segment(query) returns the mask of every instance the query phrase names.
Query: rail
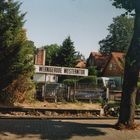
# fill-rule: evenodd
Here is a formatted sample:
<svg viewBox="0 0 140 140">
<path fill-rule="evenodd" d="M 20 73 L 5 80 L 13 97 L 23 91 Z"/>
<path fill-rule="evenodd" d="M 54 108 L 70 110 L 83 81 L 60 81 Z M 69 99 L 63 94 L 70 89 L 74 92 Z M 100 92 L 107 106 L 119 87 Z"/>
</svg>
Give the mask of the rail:
<svg viewBox="0 0 140 140">
<path fill-rule="evenodd" d="M 118 117 L 108 116 L 102 116 L 102 110 L 100 109 L 96 109 L 88 110 L 90 109 L 85 110 L 79 109 L 53 109 L 35 108 L 29 108 L 11 107 L 0 107 L 0 118 L 6 118 L 10 117 L 15 118 L 43 118 L 49 118 L 70 119 L 68 118 L 73 119 L 90 119 L 94 118 L 98 119 L 102 119 L 102 118 L 106 119 L 111 118 L 116 118 Z M 140 120 L 140 109 L 138 109 L 134 112 L 136 113 L 136 118 L 139 118 Z"/>
</svg>

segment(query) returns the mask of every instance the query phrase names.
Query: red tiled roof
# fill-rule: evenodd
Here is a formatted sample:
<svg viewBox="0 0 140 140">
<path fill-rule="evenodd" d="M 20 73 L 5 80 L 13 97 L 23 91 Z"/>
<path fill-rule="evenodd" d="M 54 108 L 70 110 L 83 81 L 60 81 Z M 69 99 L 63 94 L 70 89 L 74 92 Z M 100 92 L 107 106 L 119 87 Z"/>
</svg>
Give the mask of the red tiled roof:
<svg viewBox="0 0 140 140">
<path fill-rule="evenodd" d="M 112 52 L 112 58 L 113 56 L 116 62 L 120 68 L 121 69 L 123 70 L 124 68 L 124 58 L 125 54 L 120 52 Z"/>
<path fill-rule="evenodd" d="M 113 57 L 121 71 L 123 72 L 124 70 L 124 58 L 125 54 L 120 52 L 112 52 L 105 66 L 104 67 L 102 72 L 104 73 L 105 70 L 109 63 L 112 58 Z"/>
<path fill-rule="evenodd" d="M 104 55 L 99 52 L 91 52 L 91 54 L 95 59 L 95 64 L 98 68 L 99 67 L 103 68 L 107 62 L 109 57 L 108 55 Z"/>
</svg>

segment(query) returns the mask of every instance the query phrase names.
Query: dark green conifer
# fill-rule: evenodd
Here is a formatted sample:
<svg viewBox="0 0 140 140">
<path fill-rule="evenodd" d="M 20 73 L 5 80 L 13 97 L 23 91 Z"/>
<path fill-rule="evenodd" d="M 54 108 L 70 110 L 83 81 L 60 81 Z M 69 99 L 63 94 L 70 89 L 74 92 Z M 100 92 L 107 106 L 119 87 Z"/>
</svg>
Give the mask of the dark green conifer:
<svg viewBox="0 0 140 140">
<path fill-rule="evenodd" d="M 1 0 L 0 3 L 0 91 L 1 95 L 4 94 L 9 94 L 7 93 L 11 91 L 8 89 L 12 89 L 13 83 L 21 77 L 27 79 L 31 77 L 33 73 L 34 69 L 33 64 L 33 45 L 31 45 L 31 42 L 27 40 L 26 35 L 26 31 L 23 27 L 25 21 L 24 19 L 25 13 L 21 13 L 20 10 L 21 3 L 10 0 L 4 1 L 6 0 Z M 19 84 L 18 86 L 13 87 L 18 89 Z M 23 82 L 27 81 L 29 80 L 23 80 L 25 81 Z"/>
</svg>

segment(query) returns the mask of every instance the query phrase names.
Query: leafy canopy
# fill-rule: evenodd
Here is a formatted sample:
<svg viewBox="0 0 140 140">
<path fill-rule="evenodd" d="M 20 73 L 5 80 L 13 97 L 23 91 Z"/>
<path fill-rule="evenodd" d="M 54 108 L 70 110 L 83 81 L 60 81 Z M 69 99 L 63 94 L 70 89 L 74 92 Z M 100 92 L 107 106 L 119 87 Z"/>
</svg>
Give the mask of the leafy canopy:
<svg viewBox="0 0 140 140">
<path fill-rule="evenodd" d="M 45 51 L 46 49 L 46 53 L 45 64 L 48 65 L 56 65 L 56 58 L 58 55 L 59 49 L 60 51 L 60 46 L 56 44 L 50 44 L 52 45 L 48 45 L 44 46 Z"/>
<path fill-rule="evenodd" d="M 63 42 L 61 47 L 60 48 L 58 55 L 56 58 L 56 63 L 58 66 L 73 67 L 75 66 L 76 62 L 76 53 L 75 49 L 74 44 L 71 39 L 69 35 Z"/>
<path fill-rule="evenodd" d="M 104 54 L 110 54 L 112 52 L 126 52 L 129 46 L 133 33 L 134 19 L 132 17 L 122 16 L 118 16 L 114 18 L 113 17 L 113 22 L 108 28 L 109 33 L 105 38 L 100 41 L 99 40 L 100 49 L 99 51 Z"/>
<path fill-rule="evenodd" d="M 137 0 L 110 0 L 113 1 L 113 5 L 117 8 L 123 8 L 127 10 L 128 12 L 132 12 L 134 10 L 136 6 L 136 2 L 135 1 Z"/>
</svg>

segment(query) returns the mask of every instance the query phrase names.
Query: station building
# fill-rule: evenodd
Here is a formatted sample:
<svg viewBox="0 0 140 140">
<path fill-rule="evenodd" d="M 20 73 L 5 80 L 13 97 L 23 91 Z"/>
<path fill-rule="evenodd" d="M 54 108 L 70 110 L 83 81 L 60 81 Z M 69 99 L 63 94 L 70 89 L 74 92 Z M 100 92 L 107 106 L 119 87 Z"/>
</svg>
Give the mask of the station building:
<svg viewBox="0 0 140 140">
<path fill-rule="evenodd" d="M 45 65 L 45 60 L 46 54 L 45 49 L 41 48 L 38 48 L 35 56 L 35 66 L 34 64 L 35 68 L 35 73 L 33 77 L 33 79 L 37 84 L 37 90 L 41 93 L 39 94 L 44 95 L 45 93 L 45 89 L 46 91 L 47 84 L 53 83 L 55 85 L 57 82 L 58 84 L 58 77 L 62 75 L 79 76 L 88 76 L 88 69 L 80 68 L 63 67 L 53 66 L 49 66 Z"/>
</svg>

